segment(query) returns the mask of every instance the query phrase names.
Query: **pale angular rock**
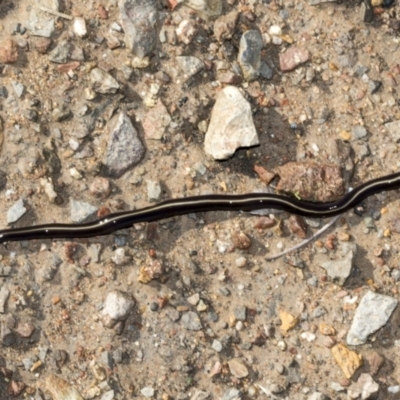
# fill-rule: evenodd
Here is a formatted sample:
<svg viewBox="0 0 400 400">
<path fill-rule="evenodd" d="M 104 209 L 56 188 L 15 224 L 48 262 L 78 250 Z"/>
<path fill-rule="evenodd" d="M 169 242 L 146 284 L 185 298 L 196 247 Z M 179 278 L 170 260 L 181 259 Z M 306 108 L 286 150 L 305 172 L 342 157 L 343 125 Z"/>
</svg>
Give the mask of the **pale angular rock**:
<svg viewBox="0 0 400 400">
<path fill-rule="evenodd" d="M 226 86 L 219 94 L 212 111 L 211 118 L 205 137 L 205 151 L 207 155 L 217 160 L 223 160 L 231 157 L 238 148 L 258 145 L 259 141 L 253 121 L 250 105 L 241 94 L 238 88 L 231 86 Z"/>
<path fill-rule="evenodd" d="M 215 21 L 214 26 L 214 34 L 217 40 L 220 41 L 227 40 L 231 39 L 234 33 L 235 29 L 239 16 L 238 11 L 234 9 L 227 14 L 220 17 Z"/>
<path fill-rule="evenodd" d="M 337 283 L 342 286 L 350 275 L 353 264 L 353 261 L 356 255 L 357 249 L 357 244 L 341 243 L 340 246 L 340 251 L 337 252 L 338 257 L 336 259 L 322 262 L 320 266 L 327 271 L 328 276 Z"/>
<path fill-rule="evenodd" d="M 98 93 L 105 94 L 114 94 L 120 88 L 118 81 L 110 75 L 110 74 L 99 68 L 93 68 L 90 73 L 90 78 L 93 90 Z"/>
<path fill-rule="evenodd" d="M 26 212 L 27 210 L 24 205 L 23 203 L 23 199 L 21 198 L 8 210 L 7 215 L 7 224 L 11 224 L 15 222 L 21 218 Z"/>
<path fill-rule="evenodd" d="M 244 378 L 248 376 L 249 372 L 246 366 L 242 360 L 238 358 L 235 358 L 228 361 L 229 368 L 232 375 L 237 378 Z"/>
<path fill-rule="evenodd" d="M 123 292 L 119 290 L 115 290 L 108 292 L 104 303 L 104 307 L 101 312 L 102 315 L 108 317 L 114 321 L 122 321 L 126 319 L 131 311 L 135 304 L 135 301 L 130 294 Z"/>
<path fill-rule="evenodd" d="M 176 59 L 177 63 L 182 72 L 186 75 L 186 79 L 195 75 L 200 72 L 204 68 L 204 64 L 201 60 L 196 57 L 192 56 L 177 56 Z"/>
<path fill-rule="evenodd" d="M 78 223 L 82 222 L 97 212 L 97 207 L 91 205 L 91 204 L 84 202 L 77 201 L 73 199 L 70 200 L 71 220 L 74 222 Z"/>
<path fill-rule="evenodd" d="M 355 346 L 366 343 L 368 336 L 375 332 L 387 323 L 391 315 L 398 304 L 398 300 L 389 296 L 383 295 L 369 291 L 368 291 L 361 300 L 356 311 L 351 327 L 347 335 L 347 344 Z"/>
<path fill-rule="evenodd" d="M 75 35 L 82 38 L 86 37 L 88 33 L 87 30 L 85 19 L 82 17 L 75 17 L 73 21 L 73 30 Z"/>
</svg>

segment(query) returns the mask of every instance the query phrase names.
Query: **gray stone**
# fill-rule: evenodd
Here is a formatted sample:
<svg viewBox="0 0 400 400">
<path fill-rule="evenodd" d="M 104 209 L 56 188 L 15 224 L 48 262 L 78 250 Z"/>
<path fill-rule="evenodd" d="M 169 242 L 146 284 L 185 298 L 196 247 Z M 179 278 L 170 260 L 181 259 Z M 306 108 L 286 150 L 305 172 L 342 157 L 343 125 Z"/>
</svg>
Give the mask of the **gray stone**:
<svg viewBox="0 0 400 400">
<path fill-rule="evenodd" d="M 217 160 L 223 160 L 232 156 L 238 148 L 259 145 L 258 135 L 253 122 L 252 114 L 250 105 L 242 95 L 237 87 L 231 86 L 227 86 L 219 93 L 211 114 L 211 119 L 205 137 L 205 151 L 207 155 Z"/>
<path fill-rule="evenodd" d="M 391 315 L 398 304 L 398 300 L 388 296 L 368 291 L 364 296 L 358 306 L 350 329 L 347 335 L 347 344 L 355 346 L 366 343 L 368 336 L 375 332 L 387 323 Z"/>
<path fill-rule="evenodd" d="M 25 90 L 25 86 L 19 82 L 17 81 L 12 80 L 11 83 L 16 94 L 19 98 L 21 98 Z"/>
<path fill-rule="evenodd" d="M 211 348 L 212 346 L 212 349 L 219 353 L 220 352 L 222 351 L 223 347 L 221 342 L 215 339 L 214 339 Z"/>
<path fill-rule="evenodd" d="M 35 363 L 36 359 L 35 357 L 30 357 L 22 359 L 22 362 L 26 371 L 29 371 L 33 365 Z"/>
<path fill-rule="evenodd" d="M 123 292 L 119 290 L 113 290 L 108 292 L 104 303 L 104 307 L 101 312 L 102 316 L 107 316 L 115 321 L 122 321 L 126 319 L 131 311 L 135 304 L 135 301 L 130 294 Z"/>
<path fill-rule="evenodd" d="M 246 321 L 246 307 L 243 306 L 239 306 L 235 308 L 234 311 L 235 318 L 239 321 Z"/>
<path fill-rule="evenodd" d="M 340 251 L 337 252 L 337 259 L 333 260 L 326 261 L 321 263 L 321 267 L 326 270 L 329 277 L 340 285 L 342 286 L 350 275 L 353 264 L 353 261 L 356 255 L 357 249 L 357 244 L 342 243 L 340 246 Z"/>
<path fill-rule="evenodd" d="M 212 17 L 216 17 L 222 13 L 222 0 L 183 0 L 182 3 L 191 8 L 195 10 L 201 16 L 207 20 L 208 18 Z"/>
<path fill-rule="evenodd" d="M 398 120 L 391 122 L 387 123 L 384 125 L 387 130 L 388 130 L 389 134 L 393 140 L 394 142 L 398 142 L 400 139 L 400 120 Z"/>
<path fill-rule="evenodd" d="M 268 79 L 269 80 L 273 78 L 274 72 L 272 68 L 267 64 L 265 62 L 261 61 L 260 74 L 264 79 Z"/>
<path fill-rule="evenodd" d="M 352 128 L 352 133 L 353 139 L 361 139 L 366 137 L 368 133 L 365 127 L 360 125 L 358 125 L 353 127 Z"/>
<path fill-rule="evenodd" d="M 9 225 L 15 222 L 23 216 L 27 210 L 24 206 L 22 197 L 8 210 L 7 215 L 7 224 Z"/>
<path fill-rule="evenodd" d="M 242 394 L 241 393 L 238 389 L 231 388 L 224 392 L 221 398 L 221 400 L 239 400 L 242 398 Z"/>
<path fill-rule="evenodd" d="M 38 36 L 50 38 L 55 30 L 55 25 L 54 18 L 45 18 L 43 13 L 40 13 L 40 16 L 38 16 L 36 7 L 32 7 L 27 26 L 31 29 L 33 36 Z"/>
<path fill-rule="evenodd" d="M 201 60 L 196 57 L 192 56 L 179 56 L 175 58 L 178 65 L 182 72 L 186 75 L 185 78 L 187 79 L 195 75 L 200 72 L 204 68 L 204 64 Z"/>
<path fill-rule="evenodd" d="M 182 325 L 188 330 L 197 331 L 201 330 L 202 326 L 201 321 L 199 317 L 195 312 L 189 311 L 184 314 L 181 319 Z"/>
<path fill-rule="evenodd" d="M 238 59 L 238 63 L 239 63 L 246 81 L 252 81 L 258 78 L 260 74 L 261 62 L 261 50 L 263 46 L 263 40 L 261 35 L 259 31 L 255 30 L 249 30 L 242 34 L 240 41 Z"/>
<path fill-rule="evenodd" d="M 2 286 L 0 289 L 0 312 L 2 315 L 5 311 L 5 306 L 10 293 L 9 289 L 5 286 Z"/>
<path fill-rule="evenodd" d="M 77 201 L 71 198 L 70 202 L 70 206 L 71 220 L 74 222 L 78 223 L 82 222 L 97 212 L 97 207 L 85 202 Z"/>
<path fill-rule="evenodd" d="M 327 312 L 327 310 L 322 306 L 318 306 L 312 311 L 311 316 L 313 319 L 318 318 L 326 314 Z"/>
<path fill-rule="evenodd" d="M 159 17 L 157 7 L 157 0 L 119 0 L 120 20 L 125 33 L 125 40 L 126 46 L 134 54 L 142 58 L 151 53 L 155 48 L 159 34 Z"/>
<path fill-rule="evenodd" d="M 99 68 L 93 68 L 90 73 L 90 78 L 93 90 L 98 93 L 105 94 L 114 94 L 118 90 L 120 86 L 116 79 L 111 76 L 110 74 Z"/>
<path fill-rule="evenodd" d="M 55 63 L 66 63 L 68 60 L 71 47 L 71 45 L 68 41 L 64 40 L 59 42 L 55 48 L 49 53 L 49 60 Z"/>
<path fill-rule="evenodd" d="M 140 139 L 137 131 L 133 126 L 129 117 L 122 112 L 121 112 L 110 121 L 110 135 L 104 162 L 105 170 L 105 174 L 114 178 L 118 178 L 124 174 L 127 170 L 139 162 L 144 155 L 145 149 Z"/>
</svg>

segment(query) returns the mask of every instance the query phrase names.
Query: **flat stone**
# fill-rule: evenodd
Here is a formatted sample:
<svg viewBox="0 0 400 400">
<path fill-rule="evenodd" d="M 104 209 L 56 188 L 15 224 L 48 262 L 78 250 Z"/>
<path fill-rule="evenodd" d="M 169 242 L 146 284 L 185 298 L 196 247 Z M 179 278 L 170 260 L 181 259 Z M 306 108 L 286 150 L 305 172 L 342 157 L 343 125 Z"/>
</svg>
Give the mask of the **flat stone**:
<svg viewBox="0 0 400 400">
<path fill-rule="evenodd" d="M 261 35 L 258 30 L 248 30 L 241 36 L 239 48 L 238 58 L 238 62 L 242 70 L 244 77 L 246 81 L 252 81 L 258 78 L 260 74 L 261 60 L 261 50 L 263 46 L 263 40 Z"/>
<path fill-rule="evenodd" d="M 55 19 L 53 18 L 44 17 L 43 12 L 38 15 L 36 7 L 32 7 L 32 8 L 27 25 L 31 30 L 33 36 L 38 36 L 48 38 L 50 38 L 54 32 L 55 28 Z"/>
<path fill-rule="evenodd" d="M 211 114 L 211 119 L 205 137 L 205 151 L 207 155 L 217 160 L 223 160 L 232 156 L 238 148 L 254 146 L 259 144 L 258 136 L 253 121 L 251 109 L 250 105 L 242 95 L 237 87 L 231 86 L 227 86 L 219 93 Z"/>
<path fill-rule="evenodd" d="M 347 335 L 347 344 L 354 346 L 360 345 L 366 343 L 368 336 L 375 332 L 387 323 L 391 315 L 398 304 L 398 300 L 389 296 L 383 295 L 369 291 L 363 296 L 363 297 L 355 313 L 351 327 Z"/>
<path fill-rule="evenodd" d="M 346 280 L 350 275 L 353 265 L 353 260 L 355 259 L 357 251 L 357 245 L 348 243 L 339 243 L 340 251 L 336 252 L 337 258 L 333 260 L 326 261 L 321 263 L 320 266 L 327 271 L 328 276 L 335 282 L 342 286 L 343 286 Z"/>
<path fill-rule="evenodd" d="M 21 98 L 24 93 L 25 89 L 25 87 L 21 82 L 15 81 L 11 81 L 11 84 L 13 88 L 16 95 L 20 98 Z"/>
<path fill-rule="evenodd" d="M 141 58 L 142 58 L 150 54 L 155 48 L 159 34 L 159 22 L 158 4 L 157 0 L 119 0 L 118 4 L 120 13 L 120 19 L 125 35 L 125 39 L 126 47 L 134 54 Z"/>
<path fill-rule="evenodd" d="M 16 331 L 19 335 L 20 337 L 27 338 L 31 337 L 31 336 L 35 330 L 35 326 L 32 324 L 28 322 L 19 322 L 17 326 Z"/>
<path fill-rule="evenodd" d="M 214 339 L 211 347 L 212 349 L 219 353 L 220 352 L 223 350 L 223 346 L 221 342 L 215 339 Z"/>
<path fill-rule="evenodd" d="M 77 201 L 71 198 L 70 203 L 70 210 L 71 220 L 74 222 L 78 223 L 82 222 L 97 212 L 97 207 L 85 202 Z"/>
<path fill-rule="evenodd" d="M 171 122 L 171 118 L 165 106 L 159 98 L 155 107 L 151 108 L 146 114 L 144 118 L 143 124 L 143 128 L 146 138 L 152 140 L 161 140 L 165 133 L 166 129 Z"/>
<path fill-rule="evenodd" d="M 384 125 L 394 142 L 398 142 L 400 139 L 400 120 L 396 120 L 396 121 L 391 122 L 384 124 Z"/>
<path fill-rule="evenodd" d="M 222 0 L 183 0 L 183 4 L 191 8 L 196 11 L 199 15 L 207 20 L 208 18 L 213 17 L 219 16 L 222 12 Z"/>
<path fill-rule="evenodd" d="M 22 197 L 8 210 L 7 215 L 7 224 L 9 225 L 15 222 L 21 218 L 26 212 L 27 210 L 24 206 Z"/>
<path fill-rule="evenodd" d="M 116 93 L 120 86 L 116 79 L 112 77 L 109 73 L 99 68 L 93 68 L 90 73 L 90 78 L 93 90 L 98 93 L 105 94 L 112 94 Z"/>
<path fill-rule="evenodd" d="M 133 126 L 129 117 L 125 113 L 121 112 L 110 121 L 110 134 L 104 162 L 105 170 L 105 174 L 113 178 L 119 178 L 131 167 L 140 162 L 145 153 L 145 149 L 140 139 L 137 131 Z"/>
<path fill-rule="evenodd" d="M 185 313 L 184 313 L 181 319 L 182 324 L 187 330 L 198 331 L 202 329 L 202 326 L 201 321 L 199 317 L 195 312 L 190 311 Z"/>
<path fill-rule="evenodd" d="M 71 45 L 68 41 L 64 40 L 61 40 L 57 45 L 49 54 L 49 58 L 51 62 L 62 64 L 67 62 L 69 57 L 69 54 L 71 49 Z"/>
<path fill-rule="evenodd" d="M 182 72 L 186 75 L 186 79 L 191 77 L 195 75 L 204 69 L 204 62 L 199 59 L 199 58 L 192 56 L 179 56 L 175 58 L 175 59 L 178 65 Z"/>
<path fill-rule="evenodd" d="M 229 368 L 232 375 L 237 378 L 244 378 L 248 376 L 249 372 L 246 366 L 242 360 L 238 358 L 234 358 L 230 360 L 229 359 L 228 364 Z"/>
<path fill-rule="evenodd" d="M 289 72 L 295 69 L 300 65 L 306 63 L 310 59 L 310 55 L 309 51 L 303 48 L 292 46 L 287 50 L 283 53 L 280 53 L 279 57 L 280 63 L 280 68 L 282 72 Z"/>
<path fill-rule="evenodd" d="M 224 392 L 221 398 L 221 400 L 238 400 L 242 399 L 242 397 L 241 392 L 237 389 L 231 388 Z"/>
</svg>

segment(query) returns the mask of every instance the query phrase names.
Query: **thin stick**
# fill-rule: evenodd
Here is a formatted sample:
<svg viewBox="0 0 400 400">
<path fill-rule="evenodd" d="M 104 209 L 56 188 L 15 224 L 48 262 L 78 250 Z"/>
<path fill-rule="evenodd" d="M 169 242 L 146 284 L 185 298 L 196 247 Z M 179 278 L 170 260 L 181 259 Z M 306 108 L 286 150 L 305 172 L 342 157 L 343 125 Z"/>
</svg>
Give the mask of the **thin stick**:
<svg viewBox="0 0 400 400">
<path fill-rule="evenodd" d="M 281 257 L 281 256 L 286 255 L 286 254 L 296 250 L 306 245 L 315 239 L 324 232 L 337 222 L 337 220 L 343 215 L 341 214 L 337 215 L 332 220 L 311 236 L 311 237 L 296 245 L 295 246 L 285 250 L 285 251 L 281 252 L 269 257 L 266 257 L 266 261 L 271 261 Z"/>
<path fill-rule="evenodd" d="M 41 6 L 41 7 L 38 8 L 43 11 L 60 17 L 70 20 L 74 19 L 73 18 L 72 16 L 59 12 L 46 7 Z"/>
</svg>

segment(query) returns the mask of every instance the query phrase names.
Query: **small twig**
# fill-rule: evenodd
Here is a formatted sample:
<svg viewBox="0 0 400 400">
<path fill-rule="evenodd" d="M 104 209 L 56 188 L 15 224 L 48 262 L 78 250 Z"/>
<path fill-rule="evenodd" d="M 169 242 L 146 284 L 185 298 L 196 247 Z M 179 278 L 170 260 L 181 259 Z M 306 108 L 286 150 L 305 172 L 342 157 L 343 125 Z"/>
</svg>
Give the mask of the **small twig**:
<svg viewBox="0 0 400 400">
<path fill-rule="evenodd" d="M 59 12 L 46 7 L 41 6 L 41 7 L 38 8 L 43 11 L 60 17 L 70 20 L 74 19 L 73 18 L 72 16 Z"/>
<path fill-rule="evenodd" d="M 281 256 L 285 255 L 306 245 L 315 239 L 324 232 L 337 222 L 337 220 L 343 215 L 341 214 L 336 216 L 332 219 L 332 220 L 315 233 L 313 235 L 302 242 L 282 252 L 276 254 L 272 256 L 266 258 L 266 261 L 271 261 L 281 257 Z"/>
</svg>

